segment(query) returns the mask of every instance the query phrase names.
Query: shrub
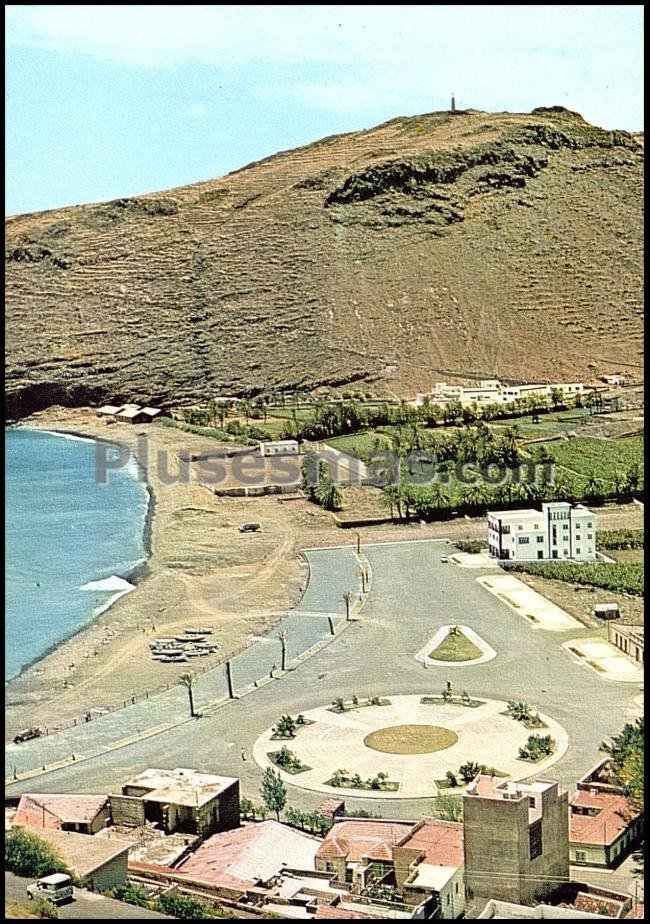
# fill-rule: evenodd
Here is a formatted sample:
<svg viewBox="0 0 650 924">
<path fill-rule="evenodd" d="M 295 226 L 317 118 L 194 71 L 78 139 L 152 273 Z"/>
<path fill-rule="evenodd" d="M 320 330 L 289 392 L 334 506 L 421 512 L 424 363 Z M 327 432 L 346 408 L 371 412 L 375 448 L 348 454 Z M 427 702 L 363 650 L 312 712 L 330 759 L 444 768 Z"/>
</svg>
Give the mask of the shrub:
<svg viewBox="0 0 650 924">
<path fill-rule="evenodd" d="M 487 548 L 487 542 L 479 539 L 471 539 L 467 540 L 458 540 L 453 544 L 462 552 L 473 554 L 477 554 L 483 551 Z"/>
<path fill-rule="evenodd" d="M 255 808 L 253 802 L 249 799 L 244 797 L 240 799 L 240 814 L 245 818 L 250 818 L 254 817 Z"/>
<path fill-rule="evenodd" d="M 223 916 L 223 912 L 219 909 L 207 905 L 190 897 L 174 893 L 168 893 L 160 897 L 157 901 L 158 906 L 162 912 L 178 919 L 192 919 L 197 920 L 214 917 L 219 917 Z"/>
<path fill-rule="evenodd" d="M 519 749 L 519 758 L 524 760 L 535 761 L 552 754 L 555 748 L 555 743 L 550 735 L 540 736 L 542 735 L 530 735 L 525 746 Z"/>
<path fill-rule="evenodd" d="M 454 788 L 458 786 L 458 780 L 456 775 L 452 771 L 448 770 L 446 773 L 445 777 L 450 787 Z"/>
<path fill-rule="evenodd" d="M 644 529 L 614 529 L 612 530 L 602 530 L 597 533 L 596 543 L 596 547 L 600 549 L 618 550 L 619 549 L 636 549 L 644 547 Z"/>
<path fill-rule="evenodd" d="M 434 800 L 434 814 L 443 820 L 458 822 L 462 819 L 463 812 L 462 801 L 458 796 L 443 793 L 439 793 Z"/>
<path fill-rule="evenodd" d="M 112 894 L 115 899 L 140 907 L 150 907 L 150 899 L 144 887 L 133 883 L 127 882 L 127 883 L 112 890 Z"/>
<path fill-rule="evenodd" d="M 468 761 L 459 768 L 459 774 L 465 783 L 470 783 L 477 775 L 480 772 L 481 768 L 479 764 L 472 761 Z"/>
<path fill-rule="evenodd" d="M 55 873 L 64 873 L 70 875 L 70 872 L 57 852 L 44 840 L 35 834 L 20 828 L 14 828 L 7 835 L 5 841 L 5 869 L 19 876 L 39 878 Z"/>
<path fill-rule="evenodd" d="M 643 563 L 629 562 L 612 564 L 599 562 L 581 564 L 565 562 L 516 562 L 509 566 L 511 571 L 521 571 L 551 579 L 601 588 L 616 593 L 625 593 L 638 596 L 644 596 L 644 568 Z"/>
</svg>

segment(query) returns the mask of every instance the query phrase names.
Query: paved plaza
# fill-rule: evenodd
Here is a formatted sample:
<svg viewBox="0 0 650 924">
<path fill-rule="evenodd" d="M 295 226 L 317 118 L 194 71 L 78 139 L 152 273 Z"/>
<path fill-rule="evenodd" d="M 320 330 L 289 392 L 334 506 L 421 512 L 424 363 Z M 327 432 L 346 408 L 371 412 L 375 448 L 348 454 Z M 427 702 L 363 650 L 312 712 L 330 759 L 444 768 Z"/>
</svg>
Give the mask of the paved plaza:
<svg viewBox="0 0 650 924">
<path fill-rule="evenodd" d="M 357 621 L 346 625 L 344 615 L 335 638 L 327 639 L 327 619 L 294 612 L 287 620 L 289 659 L 309 641 L 318 626 L 323 646 L 288 672 L 244 696 L 207 711 L 203 718 L 188 721 L 186 691 L 174 690 L 174 701 L 151 697 L 150 723 L 185 722 L 111 751 L 109 744 L 125 734 L 119 718 L 142 704 L 111 715 L 112 725 L 103 738 L 104 753 L 5 787 L 9 796 L 28 791 L 102 792 L 121 786 L 123 780 L 149 766 L 174 768 L 181 762 L 202 771 L 241 777 L 242 793 L 258 801 L 262 770 L 251 756 L 255 741 L 285 713 L 296 714 L 331 703 L 336 697 L 439 694 L 449 678 L 455 687 L 479 699 L 524 700 L 564 728 L 568 736 L 568 748 L 549 774 L 570 786 L 598 759 L 600 741 L 618 731 L 641 691 L 635 684 L 614 684 L 580 664 L 561 646 L 564 641 L 593 637 L 593 629 L 545 632 L 534 629 L 531 623 L 476 581 L 479 576 L 497 577 L 500 572 L 464 569 L 439 561 L 454 549 L 443 541 L 419 541 L 363 545 L 373 573 L 372 589 Z M 344 612 L 341 588 L 357 580 L 353 538 L 348 547 L 308 553 L 311 576 L 303 607 L 308 612 Z M 413 657 L 442 625 L 469 625 L 498 653 L 495 659 L 479 665 L 426 669 Z M 22 753 L 23 766 L 36 767 L 53 753 L 63 754 L 75 747 L 90 754 L 98 741 L 86 742 L 83 736 L 101 721 L 77 729 L 74 742 L 64 733 L 16 747 L 12 756 Z M 431 797 L 380 801 L 382 815 L 416 817 L 431 810 Z M 265 672 L 279 656 L 279 644 L 252 646 L 246 653 L 249 676 Z M 218 668 L 202 676 L 195 703 L 200 711 L 224 691 L 223 671 Z M 288 784 L 289 805 L 316 808 L 323 794 L 298 788 L 293 780 Z M 350 808 L 377 808 L 373 800 L 361 796 L 345 798 Z"/>
<path fill-rule="evenodd" d="M 516 578 L 508 574 L 499 573 L 493 575 L 480 577 L 478 582 L 516 612 L 529 621 L 532 627 L 548 631 L 561 632 L 574 628 L 578 629 L 582 628 L 581 623 L 562 609 Z"/>
<path fill-rule="evenodd" d="M 435 796 L 439 790 L 435 780 L 444 780 L 447 770 L 457 774 L 461 765 L 471 761 L 493 768 L 515 780 L 528 777 L 532 771 L 543 773 L 562 756 L 568 745 L 568 736 L 559 725 L 546 716 L 539 716 L 548 728 L 539 729 L 539 734 L 550 734 L 556 742 L 556 750 L 549 758 L 534 765 L 518 759 L 519 748 L 525 745 L 531 731 L 504 713 L 508 703 L 490 700 L 475 708 L 449 704 L 422 704 L 420 696 L 390 696 L 390 705 L 366 706 L 337 714 L 324 706 L 303 714 L 314 723 L 298 730 L 295 738 L 287 741 L 272 741 L 272 729 L 267 730 L 254 744 L 254 758 L 262 767 L 273 766 L 268 756 L 285 744 L 310 770 L 295 775 L 279 770 L 285 781 L 301 788 L 346 797 L 359 795 L 359 790 L 325 785 L 338 768 L 367 780 L 381 772 L 387 773 L 389 780 L 400 785 L 396 792 L 366 791 L 363 795 L 374 800 L 387 798 L 414 799 Z M 451 730 L 457 739 L 451 746 L 431 753 L 405 755 L 377 751 L 366 745 L 363 740 L 375 730 L 406 725 L 433 726 Z"/>
<path fill-rule="evenodd" d="M 621 683 L 633 683 L 637 686 L 643 682 L 643 670 L 640 664 L 634 662 L 613 645 L 599 638 L 583 639 L 564 643 L 564 647 L 587 669 L 599 672 L 604 679 Z"/>
</svg>

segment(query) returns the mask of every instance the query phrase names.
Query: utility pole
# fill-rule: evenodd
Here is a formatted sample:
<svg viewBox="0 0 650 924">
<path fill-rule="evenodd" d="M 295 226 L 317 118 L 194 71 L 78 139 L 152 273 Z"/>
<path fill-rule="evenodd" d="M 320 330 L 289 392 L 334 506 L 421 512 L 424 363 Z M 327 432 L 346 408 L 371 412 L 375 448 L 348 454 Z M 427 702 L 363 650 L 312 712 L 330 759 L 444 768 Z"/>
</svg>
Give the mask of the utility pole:
<svg viewBox="0 0 650 924">
<path fill-rule="evenodd" d="M 328 615 L 328 619 L 330 631 L 332 636 L 336 635 L 335 634 L 335 628 L 334 624 L 333 619 L 332 617 Z"/>
<path fill-rule="evenodd" d="M 287 634 L 285 630 L 283 630 L 279 633 L 278 637 L 281 643 L 282 648 L 281 661 L 281 669 L 284 673 L 286 670 L 286 648 Z"/>
<path fill-rule="evenodd" d="M 452 91 L 451 100 L 451 112 L 456 112 L 456 108 L 455 97 L 454 93 Z"/>
<path fill-rule="evenodd" d="M 360 532 L 356 531 L 357 545 L 357 554 L 360 555 L 361 549 L 361 537 Z"/>
<path fill-rule="evenodd" d="M 343 598 L 345 603 L 346 609 L 346 621 L 350 621 L 350 607 L 352 596 L 351 592 L 348 591 L 343 594 Z"/>
<path fill-rule="evenodd" d="M 230 699 L 234 698 L 233 686 L 232 679 L 231 664 L 230 660 L 225 662 L 226 670 L 226 676 L 228 688 L 228 694 Z"/>
</svg>

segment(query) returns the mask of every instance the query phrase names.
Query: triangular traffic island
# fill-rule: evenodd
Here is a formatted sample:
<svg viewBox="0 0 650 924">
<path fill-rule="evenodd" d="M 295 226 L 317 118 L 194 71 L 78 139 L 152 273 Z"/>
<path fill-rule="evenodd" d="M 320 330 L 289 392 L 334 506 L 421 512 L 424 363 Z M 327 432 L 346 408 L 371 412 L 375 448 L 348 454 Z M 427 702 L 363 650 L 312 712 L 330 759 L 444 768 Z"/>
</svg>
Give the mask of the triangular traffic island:
<svg viewBox="0 0 650 924">
<path fill-rule="evenodd" d="M 496 657 L 496 652 L 474 630 L 467 626 L 457 624 L 441 626 L 432 638 L 416 655 L 416 659 L 426 666 L 464 666 L 477 665 L 491 660 Z"/>
</svg>

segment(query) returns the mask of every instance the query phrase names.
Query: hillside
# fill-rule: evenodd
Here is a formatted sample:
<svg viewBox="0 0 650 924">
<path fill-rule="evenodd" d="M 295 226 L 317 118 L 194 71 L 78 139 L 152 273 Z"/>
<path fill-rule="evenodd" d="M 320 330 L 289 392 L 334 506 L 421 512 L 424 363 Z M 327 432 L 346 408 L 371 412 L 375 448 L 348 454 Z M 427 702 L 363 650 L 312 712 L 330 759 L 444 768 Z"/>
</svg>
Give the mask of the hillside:
<svg viewBox="0 0 650 924">
<path fill-rule="evenodd" d="M 210 394 L 243 394 L 351 383 L 365 390 L 404 397 L 452 375 L 494 375 L 507 379 L 588 379 L 619 368 L 640 377 L 642 357 L 642 138 L 623 132 L 608 132 L 589 125 L 577 114 L 555 107 L 526 114 L 440 113 L 396 119 L 366 131 L 331 137 L 250 165 L 221 178 L 155 194 L 14 217 L 6 221 L 6 387 L 8 416 L 20 416 L 53 403 L 82 404 L 105 399 L 184 403 Z"/>
</svg>

